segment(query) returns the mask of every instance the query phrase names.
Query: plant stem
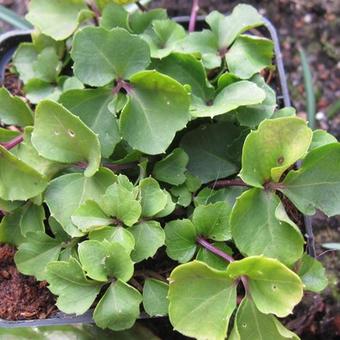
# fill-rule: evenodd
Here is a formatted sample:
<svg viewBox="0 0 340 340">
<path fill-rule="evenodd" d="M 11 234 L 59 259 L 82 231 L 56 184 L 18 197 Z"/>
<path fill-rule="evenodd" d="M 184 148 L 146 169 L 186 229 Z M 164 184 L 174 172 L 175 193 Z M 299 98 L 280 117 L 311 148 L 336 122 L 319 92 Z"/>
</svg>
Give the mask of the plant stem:
<svg viewBox="0 0 340 340">
<path fill-rule="evenodd" d="M 101 166 L 109 169 L 113 171 L 113 172 L 120 171 L 133 168 L 137 165 L 134 163 L 119 164 L 107 163 L 102 163 Z M 86 169 L 88 165 L 86 162 L 80 162 L 76 164 L 76 166 L 81 168 L 82 169 Z"/>
<path fill-rule="evenodd" d="M 192 9 L 189 24 L 189 32 L 194 32 L 195 30 L 197 15 L 197 13 L 199 9 L 199 0 L 193 0 L 192 5 Z"/>
<path fill-rule="evenodd" d="M 239 179 L 224 179 L 226 180 L 221 180 L 210 183 L 209 186 L 210 187 L 214 189 L 215 188 L 221 188 L 231 186 L 241 186 L 248 187 L 248 186 L 243 180 Z"/>
<path fill-rule="evenodd" d="M 227 254 L 221 250 L 211 244 L 205 239 L 203 237 L 199 236 L 196 241 L 197 243 L 209 251 L 218 256 L 222 258 L 228 262 L 231 263 L 235 261 L 233 257 Z M 248 278 L 244 275 L 240 277 L 240 279 L 244 287 L 244 289 L 246 293 L 247 294 L 249 290 L 248 285 Z"/>
<path fill-rule="evenodd" d="M 146 12 L 147 10 L 147 8 L 139 1 L 137 1 L 136 4 L 139 9 L 143 12 Z"/>
<path fill-rule="evenodd" d="M 199 236 L 196 241 L 200 245 L 211 252 L 227 261 L 228 262 L 234 262 L 234 258 L 211 244 L 205 239 L 204 238 Z"/>
<path fill-rule="evenodd" d="M 16 145 L 20 144 L 23 140 L 23 135 L 20 135 L 16 137 L 10 141 L 5 143 L 0 143 L 0 144 L 8 150 L 9 150 L 15 147 Z"/>
<path fill-rule="evenodd" d="M 117 82 L 116 86 L 113 88 L 112 92 L 114 95 L 117 94 L 123 89 L 128 93 L 130 93 L 132 89 L 132 86 L 128 83 L 121 79 L 118 79 Z"/>
</svg>

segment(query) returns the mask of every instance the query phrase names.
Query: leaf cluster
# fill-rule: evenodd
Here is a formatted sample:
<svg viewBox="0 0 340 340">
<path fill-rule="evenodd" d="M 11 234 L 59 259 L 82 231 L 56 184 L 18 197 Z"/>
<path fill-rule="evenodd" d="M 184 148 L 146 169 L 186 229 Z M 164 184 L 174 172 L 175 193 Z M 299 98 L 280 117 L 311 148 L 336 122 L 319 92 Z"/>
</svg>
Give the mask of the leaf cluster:
<svg viewBox="0 0 340 340">
<path fill-rule="evenodd" d="M 35 27 L 31 43 L 22 43 L 14 53 L 12 70 L 22 79 L 25 98 L 14 97 L 4 88 L 0 88 L 0 208 L 4 215 L 0 224 L 0 241 L 17 245 L 16 265 L 22 273 L 47 281 L 61 311 L 80 315 L 93 307 L 93 318 L 98 326 L 116 331 L 131 328 L 140 314 L 140 304 L 149 316 L 168 315 L 174 328 L 185 335 L 199 339 L 224 339 L 227 333 L 230 339 L 299 339 L 278 321 L 277 317 L 286 317 L 300 301 L 304 290 L 320 291 L 328 284 L 322 264 L 305 254 L 304 232 L 290 210 L 312 216 L 318 209 L 330 216 L 340 214 L 340 147 L 335 138 L 320 130 L 312 131 L 292 108 L 277 109 L 276 93 L 266 81 L 268 72 L 275 72 L 272 41 L 252 31 L 265 23 L 252 6 L 239 5 L 227 16 L 214 11 L 206 17 L 207 29 L 189 34 L 182 26 L 169 18 L 163 9 L 129 13 L 115 1 L 99 0 L 90 8 L 84 0 L 56 1 L 31 0 L 27 18 Z M 229 320 L 236 311 L 233 328 L 228 330 Z M 243 293 L 242 303 L 237 307 L 237 295 Z M 295 165 L 299 160 L 302 165 L 298 170 Z"/>
</svg>

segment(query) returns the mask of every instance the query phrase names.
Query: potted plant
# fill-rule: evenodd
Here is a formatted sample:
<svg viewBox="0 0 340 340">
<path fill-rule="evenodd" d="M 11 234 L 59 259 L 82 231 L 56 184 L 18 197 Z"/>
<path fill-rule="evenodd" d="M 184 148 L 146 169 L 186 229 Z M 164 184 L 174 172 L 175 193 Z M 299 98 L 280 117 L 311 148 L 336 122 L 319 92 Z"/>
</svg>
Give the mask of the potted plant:
<svg viewBox="0 0 340 340">
<path fill-rule="evenodd" d="M 143 310 L 149 316 L 168 316 L 174 328 L 184 335 L 200 339 L 263 339 L 298 339 L 296 335 L 284 327 L 277 319 L 289 315 L 302 298 L 304 290 L 321 291 L 327 283 L 322 264 L 305 253 L 304 225 L 301 221 L 302 214 L 311 215 L 318 209 L 332 216 L 340 213 L 338 195 L 340 183 L 340 146 L 332 136 L 323 131 L 312 131 L 291 107 L 277 108 L 276 92 L 268 83 L 277 72 L 273 63 L 274 43 L 256 30 L 266 23 L 252 6 L 239 5 L 227 16 L 214 11 L 205 18 L 208 28 L 195 33 L 196 1 L 187 32 L 162 9 L 130 13 L 113 1 L 99 0 L 88 5 L 84 0 L 50 2 L 31 0 L 27 18 L 35 27 L 31 41 L 20 44 L 12 59 L 9 70 L 20 77 L 23 98 L 13 95 L 5 88 L 1 89 L 0 205 L 3 215 L 0 227 L 0 242 L 15 245 L 18 249 L 14 258 L 18 270 L 48 284 L 48 288 L 56 297 L 56 305 L 63 313 L 90 316 L 99 327 L 120 330 L 131 328 Z M 233 325 L 228 322 L 234 314 Z"/>
</svg>

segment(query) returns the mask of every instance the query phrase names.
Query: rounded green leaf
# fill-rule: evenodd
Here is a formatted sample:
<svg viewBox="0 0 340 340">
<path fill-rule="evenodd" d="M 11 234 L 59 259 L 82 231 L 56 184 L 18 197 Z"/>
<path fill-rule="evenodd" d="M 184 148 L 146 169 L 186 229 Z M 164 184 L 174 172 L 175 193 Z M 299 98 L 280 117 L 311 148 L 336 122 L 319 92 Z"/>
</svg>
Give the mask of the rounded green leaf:
<svg viewBox="0 0 340 340">
<path fill-rule="evenodd" d="M 247 130 L 237 126 L 228 122 L 213 124 L 203 125 L 185 134 L 181 141 L 180 145 L 189 156 L 189 160 L 188 169 L 190 173 L 197 177 L 204 183 L 230 176 L 238 172 L 239 168 L 239 158 L 243 143 L 234 143 L 238 140 L 243 140 L 243 135 Z"/>
<path fill-rule="evenodd" d="M 328 216 L 332 216 L 340 214 L 340 143 L 333 143 L 315 149 L 310 152 L 304 160 L 300 169 L 296 171 L 290 171 L 284 181 L 281 191 L 289 198 L 300 211 L 308 215 L 313 215 L 318 208 Z"/>
<path fill-rule="evenodd" d="M 256 305 L 252 302 L 250 298 L 244 298 L 241 303 L 237 311 L 233 330 L 230 336 L 230 340 L 250 340 L 248 339 L 257 340 L 285 340 L 289 339 L 294 340 L 299 340 L 299 337 L 282 325 L 274 316 L 261 313 L 256 307 Z"/>
<path fill-rule="evenodd" d="M 271 66 L 274 51 L 273 49 L 274 45 L 272 41 L 268 39 L 260 37 L 248 35 L 241 35 L 236 40 L 226 55 L 226 59 L 229 71 L 241 79 L 248 79 L 265 68 Z"/>
<path fill-rule="evenodd" d="M 229 222 L 229 217 L 231 210 L 231 206 L 226 202 L 218 202 L 210 204 L 198 206 L 194 211 L 192 220 L 198 234 L 206 237 L 213 240 L 218 241 L 225 241 L 231 238 L 231 232 Z"/>
<path fill-rule="evenodd" d="M 104 194 L 107 188 L 116 181 L 116 176 L 108 169 L 101 168 L 93 177 L 88 178 L 78 173 L 72 174 L 68 174 L 58 177 L 50 182 L 45 194 L 45 200 L 53 217 L 59 222 L 68 234 L 74 237 L 84 235 L 72 222 L 71 217 L 77 209 L 84 203 L 89 200 L 94 200 L 98 202 Z"/>
<path fill-rule="evenodd" d="M 87 279 L 78 261 L 72 257 L 67 261 L 50 262 L 47 267 L 47 280 L 49 284 L 48 288 L 53 294 L 58 295 L 56 306 L 62 311 L 66 313 L 73 313 L 80 315 L 86 312 L 90 308 L 101 288 L 102 284 L 98 282 Z"/>
<path fill-rule="evenodd" d="M 169 257 L 181 263 L 188 262 L 194 255 L 196 251 L 197 247 L 196 243 L 197 235 L 196 230 L 194 226 L 190 220 L 185 219 L 181 220 L 177 220 L 173 221 L 167 223 L 164 229 L 165 233 L 166 252 Z"/>
<path fill-rule="evenodd" d="M 146 279 L 144 284 L 143 291 L 143 305 L 145 310 L 148 315 L 153 316 L 166 316 L 168 313 L 168 302 L 167 297 L 169 286 L 165 282 L 154 279 Z"/>
<path fill-rule="evenodd" d="M 98 303 L 95 309 L 93 316 L 96 325 L 102 328 L 109 328 L 115 331 L 117 331 L 131 328 L 140 314 L 139 306 L 142 301 L 142 296 L 136 289 L 125 283 L 119 280 L 114 283 L 112 283 L 106 291 L 104 295 Z"/>
<path fill-rule="evenodd" d="M 169 317 L 174 329 L 180 332 L 186 336 L 193 337 L 197 339 L 212 339 L 221 340 L 225 339 L 227 332 L 229 320 L 236 306 L 236 287 L 233 281 L 228 276 L 225 271 L 218 271 L 211 268 L 203 262 L 194 261 L 186 264 L 183 264 L 175 268 L 170 277 L 170 285 L 168 298 L 170 302 L 169 307 Z"/>
<path fill-rule="evenodd" d="M 26 275 L 31 275 L 35 276 L 37 280 L 41 281 L 46 279 L 46 266 L 52 261 L 57 261 L 62 247 L 61 243 L 57 240 L 47 235 L 43 232 L 30 232 L 26 235 L 27 237 L 25 242 L 20 245 L 16 253 L 15 258 L 15 263 L 17 267 L 20 272 Z"/>
<path fill-rule="evenodd" d="M 100 144 L 98 138 L 95 133 L 91 130 L 77 117 L 60 105 L 52 101 L 46 100 L 41 102 L 36 108 L 34 129 L 32 135 L 32 143 L 40 155 L 50 160 L 67 163 L 73 163 L 87 161 L 88 165 L 85 171 L 85 176 L 93 176 L 97 171 L 99 167 L 101 158 L 100 149 Z"/>
<path fill-rule="evenodd" d="M 230 263 L 228 267 L 227 272 L 230 276 L 235 279 L 241 276 L 248 277 L 249 293 L 253 300 L 258 310 L 265 314 L 273 313 L 279 317 L 284 317 L 291 313 L 294 307 L 301 301 L 303 294 L 303 284 L 298 275 L 277 260 L 268 258 L 261 256 L 254 256 Z"/>
<path fill-rule="evenodd" d="M 106 282 L 108 278 L 107 277 L 107 273 L 105 267 L 105 261 L 107 256 L 108 256 L 106 248 L 101 242 L 94 240 L 87 240 L 82 242 L 78 245 L 78 249 L 79 259 L 83 269 L 88 277 L 95 280 L 100 281 Z"/>
<path fill-rule="evenodd" d="M 328 284 L 328 280 L 326 275 L 324 265 L 316 259 L 306 254 L 304 254 L 303 258 L 302 256 L 300 267 L 297 273 L 301 278 L 305 286 L 305 289 L 311 291 L 316 292 L 320 292 L 326 288 Z"/>
<path fill-rule="evenodd" d="M 155 221 L 146 221 L 141 223 L 140 223 L 133 226 L 128 229 L 133 235 L 135 239 L 135 247 L 131 254 L 131 257 L 134 262 L 139 262 L 150 257 L 154 256 L 159 248 L 164 245 L 165 241 L 165 236 L 164 231 L 161 226 L 159 222 Z"/>
<path fill-rule="evenodd" d="M 215 269 L 220 270 L 226 270 L 226 269 L 229 264 L 229 263 L 224 260 L 224 259 L 208 250 L 202 247 L 201 246 L 196 256 L 196 260 L 206 263 L 209 266 Z M 225 253 L 232 255 L 233 253 L 231 248 L 227 246 L 224 242 L 216 242 L 211 244 L 216 248 L 221 250 Z"/>
<path fill-rule="evenodd" d="M 135 199 L 135 194 L 119 183 L 115 183 L 106 190 L 105 195 L 101 198 L 100 202 L 100 206 L 107 215 L 115 217 L 120 221 L 126 225 L 131 226 L 136 223 L 139 219 L 141 215 L 142 209 L 140 202 Z"/>
<path fill-rule="evenodd" d="M 143 179 L 140 183 L 140 191 L 142 211 L 142 215 L 146 217 L 150 217 L 155 215 L 165 208 L 168 201 L 168 197 L 164 191 L 160 187 L 157 181 L 150 177 Z"/>
<path fill-rule="evenodd" d="M 136 74 L 131 77 L 132 90 L 128 93 L 129 99 L 121 114 L 120 121 L 120 128 L 123 138 L 134 148 L 145 153 L 153 155 L 163 153 L 171 143 L 177 131 L 182 130 L 186 125 L 190 118 L 189 113 L 190 97 L 183 86 L 171 78 L 154 71 L 144 71 Z"/>
<path fill-rule="evenodd" d="M 262 103 L 266 96 L 266 94 L 263 89 L 262 89 L 253 82 L 243 80 L 231 84 L 221 90 L 214 100 L 211 102 L 205 102 L 200 99 L 194 100 L 190 112 L 193 117 L 208 117 L 212 118 L 216 116 L 224 114 L 236 109 L 241 106 L 253 105 Z"/>
<path fill-rule="evenodd" d="M 115 117 L 109 110 L 109 103 L 114 99 L 111 89 L 100 89 L 77 89 L 68 91 L 62 94 L 58 101 L 66 108 L 81 119 L 92 131 L 98 135 L 101 147 L 101 152 L 103 157 L 108 157 L 112 154 L 115 147 L 121 139 L 119 132 L 117 119 Z"/>
<path fill-rule="evenodd" d="M 183 184 L 186 180 L 185 171 L 186 173 L 186 167 L 189 161 L 188 155 L 180 148 L 176 148 L 168 155 L 160 161 L 156 162 L 152 173 L 155 178 L 160 181 L 174 185 L 178 185 Z"/>
<path fill-rule="evenodd" d="M 259 255 L 264 255 L 268 257 L 275 258 L 289 265 L 294 263 L 302 256 L 304 248 L 304 239 L 298 227 L 288 217 L 277 195 L 270 191 L 264 191 L 260 189 L 254 188 L 243 193 L 237 200 L 232 211 L 230 220 L 232 235 L 238 249 L 244 254 L 248 256 Z"/>
<path fill-rule="evenodd" d="M 18 97 L 12 96 L 6 88 L 2 87 L 0 90 L 0 100 L 1 104 L 0 111 L 0 123 L 8 125 L 15 125 L 23 127 L 29 125 L 33 124 L 33 114 L 31 110 L 27 104 L 23 100 Z"/>
<path fill-rule="evenodd" d="M 41 205 L 37 205 L 33 204 L 30 202 L 28 202 L 23 209 L 22 215 L 20 221 L 20 226 L 21 232 L 25 237 L 27 233 L 32 232 L 44 232 L 45 230 L 44 219 L 45 221 L 45 214 L 44 207 Z"/>
<path fill-rule="evenodd" d="M 293 117 L 286 117 L 270 120 L 266 120 L 261 123 L 256 131 L 252 131 L 247 137 L 243 146 L 241 178 L 248 184 L 257 187 L 262 188 L 265 183 L 269 181 L 278 182 L 282 174 L 292 165 L 298 160 L 304 157 L 309 147 L 312 137 L 312 130 L 308 128 L 306 122 L 301 119 Z"/>
<path fill-rule="evenodd" d="M 98 204 L 95 201 L 89 200 L 84 203 L 77 209 L 76 209 L 71 218 L 72 223 L 76 225 L 82 232 L 88 232 L 96 228 L 96 227 L 100 227 L 108 225 L 113 224 L 113 220 L 104 213 Z"/>
<path fill-rule="evenodd" d="M 18 159 L 11 153 L 1 146 L 0 147 L 0 172 L 1 176 L 0 185 L 0 198 L 8 201 L 21 200 L 26 200 L 38 195 L 44 191 L 48 183 L 47 178 L 25 163 Z"/>
<path fill-rule="evenodd" d="M 31 23 L 43 33 L 51 37 L 56 40 L 63 40 L 69 37 L 77 28 L 80 22 L 92 15 L 85 4 L 83 0 L 60 0 L 56 1 L 36 0 L 31 0 L 29 7 L 29 11 L 26 17 Z"/>
<path fill-rule="evenodd" d="M 128 230 L 123 227 L 118 226 L 116 227 L 109 226 L 111 227 L 104 227 L 90 232 L 89 235 L 89 239 L 91 240 L 95 240 L 102 241 L 106 240 L 110 242 L 114 242 L 118 243 L 124 247 L 126 251 L 130 254 L 134 248 L 135 246 L 135 241 L 134 237 Z"/>
<path fill-rule="evenodd" d="M 313 131 L 313 136 L 309 151 L 313 150 L 314 149 L 328 144 L 337 143 L 337 139 L 332 135 L 326 131 L 319 129 Z"/>
<path fill-rule="evenodd" d="M 115 28 L 110 31 L 99 27 L 86 27 L 78 32 L 74 38 L 71 54 L 74 64 L 74 73 L 83 83 L 93 86 L 103 86 L 109 83 L 115 79 L 127 79 L 136 73 L 145 69 L 150 64 L 150 52 L 147 43 L 137 36 L 131 34 L 123 28 Z"/>
</svg>

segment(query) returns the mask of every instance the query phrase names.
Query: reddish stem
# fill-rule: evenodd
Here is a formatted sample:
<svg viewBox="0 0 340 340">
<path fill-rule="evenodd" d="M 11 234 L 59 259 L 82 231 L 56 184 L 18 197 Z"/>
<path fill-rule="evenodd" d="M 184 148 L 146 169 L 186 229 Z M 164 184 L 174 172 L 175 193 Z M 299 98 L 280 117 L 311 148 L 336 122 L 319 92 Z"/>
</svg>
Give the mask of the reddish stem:
<svg viewBox="0 0 340 340">
<path fill-rule="evenodd" d="M 109 169 L 115 172 L 116 171 L 120 171 L 133 168 L 137 165 L 134 163 L 119 164 L 107 163 L 102 163 L 101 166 Z M 82 169 L 86 169 L 88 165 L 86 162 L 80 162 L 75 165 L 79 167 Z"/>
<path fill-rule="evenodd" d="M 17 145 L 21 143 L 22 142 L 24 138 L 23 139 L 23 135 L 20 135 L 16 137 L 10 141 L 5 143 L 0 143 L 0 144 L 8 150 L 12 149 L 13 148 Z"/>
<path fill-rule="evenodd" d="M 210 187 L 214 189 L 215 188 L 221 188 L 231 186 L 237 186 L 248 187 L 248 186 L 243 180 L 239 179 L 224 179 L 226 180 L 221 180 L 210 183 L 209 186 Z"/>
<path fill-rule="evenodd" d="M 197 13 L 199 9 L 199 0 L 193 0 L 191 14 L 189 24 L 189 32 L 194 32 L 195 30 L 197 15 Z"/>
<path fill-rule="evenodd" d="M 234 262 L 234 258 L 211 244 L 206 240 L 202 237 L 199 236 L 196 241 L 197 243 L 206 249 L 218 256 L 222 258 L 228 262 Z"/>
</svg>

